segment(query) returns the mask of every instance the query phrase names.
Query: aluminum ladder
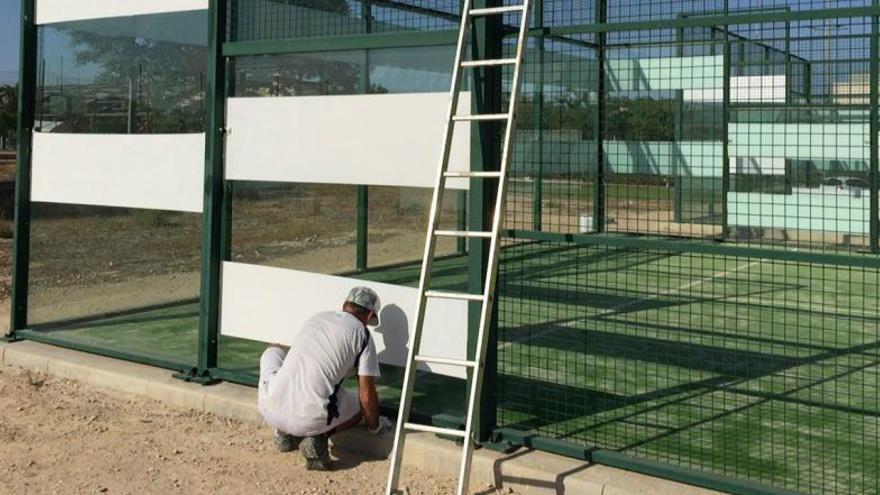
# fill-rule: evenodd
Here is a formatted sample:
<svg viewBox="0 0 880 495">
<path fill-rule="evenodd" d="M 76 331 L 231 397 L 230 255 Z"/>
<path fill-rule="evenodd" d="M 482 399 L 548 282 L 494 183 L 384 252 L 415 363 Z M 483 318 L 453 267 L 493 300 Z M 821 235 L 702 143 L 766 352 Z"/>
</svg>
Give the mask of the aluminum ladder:
<svg viewBox="0 0 880 495">
<path fill-rule="evenodd" d="M 409 349 L 386 494 L 390 495 L 399 493 L 399 482 L 407 432 L 427 432 L 461 438 L 463 443 L 457 493 L 463 495 L 468 491 L 474 445 L 473 430 L 474 417 L 483 384 L 484 364 L 497 276 L 500 231 L 504 215 L 508 171 L 511 158 L 512 139 L 519 96 L 532 0 L 522 0 L 522 4 L 485 8 L 471 8 L 472 0 L 464 0 L 455 58 L 443 144 L 430 212 L 424 256 L 421 271 L 412 345 Z M 464 430 L 443 428 L 407 422 L 410 416 L 416 369 L 420 363 L 460 366 L 472 371 L 465 426 Z M 419 353 L 427 302 L 430 297 L 481 302 L 481 310 L 474 361 L 426 356 Z M 431 274 L 437 237 L 481 238 L 490 240 L 485 283 L 482 294 L 459 293 L 430 290 Z M 469 179 L 498 180 L 491 231 L 470 231 L 438 230 L 439 216 L 447 179 Z M 505 124 L 501 162 L 497 171 L 448 171 L 454 128 L 457 122 L 499 121 Z M 513 77 L 507 113 L 463 115 L 457 115 L 463 69 L 499 66 L 513 66 Z M 477 18 L 489 16 L 502 16 L 506 14 L 520 14 L 515 58 L 476 60 L 463 60 L 471 21 Z"/>
</svg>

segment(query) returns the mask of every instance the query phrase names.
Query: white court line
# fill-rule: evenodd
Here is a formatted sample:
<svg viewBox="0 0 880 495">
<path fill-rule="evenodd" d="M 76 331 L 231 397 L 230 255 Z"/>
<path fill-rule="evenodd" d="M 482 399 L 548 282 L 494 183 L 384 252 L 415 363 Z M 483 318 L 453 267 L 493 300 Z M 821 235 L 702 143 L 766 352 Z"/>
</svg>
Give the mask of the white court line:
<svg viewBox="0 0 880 495">
<path fill-rule="evenodd" d="M 665 290 L 644 298 L 624 303 L 596 314 L 588 318 L 580 319 L 559 326 L 567 327 L 593 318 L 605 316 L 644 302 L 653 300 L 666 295 L 675 294 L 717 279 L 722 279 L 737 272 L 744 270 L 761 263 L 764 260 L 755 260 L 741 265 L 729 270 L 717 272 L 709 276 L 685 284 L 677 288 Z M 558 327 L 552 327 L 536 333 L 509 341 L 499 346 L 499 349 L 504 349 L 515 343 L 530 339 L 538 338 L 561 329 Z"/>
</svg>

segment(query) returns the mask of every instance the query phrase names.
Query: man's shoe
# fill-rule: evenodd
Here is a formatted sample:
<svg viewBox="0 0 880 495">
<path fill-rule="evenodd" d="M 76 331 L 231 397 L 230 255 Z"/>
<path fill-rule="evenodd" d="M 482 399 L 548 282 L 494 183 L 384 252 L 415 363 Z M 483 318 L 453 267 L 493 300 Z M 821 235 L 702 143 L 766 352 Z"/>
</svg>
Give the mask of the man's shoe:
<svg viewBox="0 0 880 495">
<path fill-rule="evenodd" d="M 327 471 L 331 470 L 331 459 L 329 454 L 328 441 L 328 435 L 324 433 L 319 435 L 305 438 L 300 444 L 299 449 L 306 461 L 306 469 L 310 470 Z"/>
<path fill-rule="evenodd" d="M 279 452 L 289 452 L 297 450 L 302 440 L 302 438 L 282 432 L 282 431 L 275 429 L 273 435 L 274 440 Z"/>
</svg>

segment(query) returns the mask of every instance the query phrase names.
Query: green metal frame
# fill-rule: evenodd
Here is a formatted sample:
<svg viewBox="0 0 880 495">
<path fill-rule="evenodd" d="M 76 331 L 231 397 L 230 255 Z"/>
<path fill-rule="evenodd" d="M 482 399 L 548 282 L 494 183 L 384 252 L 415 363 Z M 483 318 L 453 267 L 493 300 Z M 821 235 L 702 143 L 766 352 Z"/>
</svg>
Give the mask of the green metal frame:
<svg viewBox="0 0 880 495">
<path fill-rule="evenodd" d="M 604 118 L 606 103 L 606 61 L 607 39 L 606 32 L 597 32 L 597 97 L 594 130 L 596 141 L 596 172 L 593 185 L 593 230 L 598 233 L 604 232 L 606 223 L 605 200 L 605 162 L 604 139 Z M 608 9 L 607 0 L 595 0 L 596 25 L 605 25 L 607 21 L 607 13 Z"/>
<path fill-rule="evenodd" d="M 880 191 L 880 151 L 880 116 L 878 112 L 880 85 L 880 17 L 873 15 L 871 20 L 870 69 L 869 127 L 870 159 L 869 179 L 870 187 L 870 217 L 869 221 L 870 231 L 870 250 L 875 253 L 880 253 Z M 880 5 L 880 0 L 873 0 L 874 7 Z"/>
<path fill-rule="evenodd" d="M 486 121 L 471 126 L 471 169 L 477 171 L 499 170 L 501 161 L 500 126 L 498 122 Z M 504 29 L 498 16 L 481 16 L 473 20 L 474 25 L 471 31 L 472 59 L 497 59 L 503 57 Z M 491 66 L 473 69 L 473 113 L 501 113 L 502 73 L 500 68 Z M 468 231 L 485 231 L 491 228 L 494 199 L 497 190 L 497 181 L 472 178 L 469 192 Z M 472 293 L 481 293 L 485 284 L 489 244 L 488 239 L 470 238 L 468 242 L 468 290 Z M 486 393 L 480 397 L 474 430 L 476 441 L 486 441 L 496 426 L 497 401 L 494 393 Z M 483 390 L 494 391 L 497 380 L 497 318 L 493 317 L 484 365 Z M 468 315 L 468 359 L 473 359 L 476 348 L 482 304 L 477 301 L 469 302 Z M 499 6 L 502 2 L 495 0 L 474 0 L 472 8 L 483 8 Z M 468 389 L 472 378 L 472 370 L 468 370 Z"/>
<path fill-rule="evenodd" d="M 225 82 L 227 77 L 226 60 L 220 49 L 222 40 L 226 33 L 227 5 L 226 0 L 210 0 L 208 15 L 208 46 L 205 129 L 206 129 L 202 257 L 201 289 L 200 294 L 197 368 L 183 379 L 208 384 L 214 383 L 218 380 L 210 375 L 210 369 L 217 367 L 218 353 L 220 299 L 220 276 L 224 255 L 228 248 L 227 226 L 223 223 L 229 221 L 224 174 L 224 148 L 226 95 Z"/>
<path fill-rule="evenodd" d="M 8 339 L 15 340 L 19 331 L 26 328 L 28 319 L 29 266 L 30 250 L 31 200 L 31 181 L 32 134 L 34 125 L 37 60 L 37 32 L 35 22 L 35 0 L 21 0 L 20 67 L 18 101 L 18 148 L 16 174 L 13 253 L 12 266 L 12 284 L 10 326 L 11 333 Z"/>
</svg>

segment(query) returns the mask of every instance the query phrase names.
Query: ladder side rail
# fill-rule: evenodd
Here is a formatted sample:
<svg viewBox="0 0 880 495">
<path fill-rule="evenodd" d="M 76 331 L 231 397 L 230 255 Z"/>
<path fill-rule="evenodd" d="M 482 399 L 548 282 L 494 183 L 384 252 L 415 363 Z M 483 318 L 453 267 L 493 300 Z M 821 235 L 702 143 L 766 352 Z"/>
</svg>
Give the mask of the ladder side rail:
<svg viewBox="0 0 880 495">
<path fill-rule="evenodd" d="M 463 0 L 462 17 L 458 35 L 457 48 L 450 90 L 449 105 L 443 139 L 443 148 L 439 163 L 429 216 L 430 220 L 427 231 L 423 261 L 418 290 L 419 294 L 416 310 L 416 317 L 413 324 L 413 340 L 408 352 L 398 416 L 395 429 L 395 435 L 387 491 L 389 495 L 397 491 L 398 487 L 406 433 L 405 426 L 410 412 L 414 385 L 414 377 L 417 367 L 414 359 L 418 352 L 425 315 L 426 297 L 425 292 L 430 283 L 436 237 L 434 233 L 437 227 L 440 208 L 446 179 L 445 172 L 448 166 L 455 125 L 453 118 L 457 111 L 460 91 L 462 68 L 461 64 L 465 49 L 471 0 Z"/>
<path fill-rule="evenodd" d="M 531 0 L 524 0 L 517 43 L 517 50 L 508 111 L 508 122 L 505 134 L 500 169 L 501 175 L 495 200 L 495 207 L 488 260 L 487 279 L 484 288 L 484 301 L 481 312 L 476 350 L 474 359 L 479 365 L 475 371 L 470 390 L 462 460 L 460 468 L 458 495 L 464 495 L 469 485 L 473 450 L 475 441 L 472 434 L 474 417 L 477 409 L 477 401 L 481 393 L 490 322 L 494 303 L 494 294 L 497 278 L 501 228 L 505 211 L 505 204 L 509 165 L 511 160 L 511 145 L 516 124 L 516 112 L 518 105 L 525 51 L 527 41 L 531 7 Z"/>
</svg>

